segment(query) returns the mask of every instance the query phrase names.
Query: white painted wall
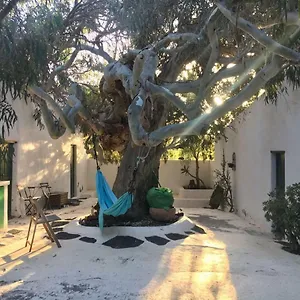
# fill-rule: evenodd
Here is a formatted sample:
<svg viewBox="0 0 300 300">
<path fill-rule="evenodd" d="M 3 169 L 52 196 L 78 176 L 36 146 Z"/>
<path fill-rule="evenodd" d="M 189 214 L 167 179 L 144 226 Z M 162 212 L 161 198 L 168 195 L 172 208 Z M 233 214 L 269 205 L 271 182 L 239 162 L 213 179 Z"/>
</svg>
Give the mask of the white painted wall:
<svg viewBox="0 0 300 300">
<path fill-rule="evenodd" d="M 17 216 L 23 213 L 23 207 L 16 189 L 16 185 L 28 186 L 29 185 L 37 185 L 41 182 L 49 182 L 53 191 L 62 191 L 69 192 L 70 188 L 70 167 L 71 147 L 72 143 L 77 145 L 77 179 L 78 187 L 82 187 L 86 191 L 87 183 L 87 157 L 83 145 L 81 135 L 72 135 L 67 133 L 61 138 L 57 140 L 52 140 L 48 134 L 46 129 L 41 131 L 37 127 L 35 122 L 32 117 L 33 108 L 33 104 L 29 102 L 27 106 L 25 101 L 18 99 L 12 102 L 15 110 L 18 116 L 18 120 L 14 128 L 6 138 L 6 140 L 17 142 L 15 145 L 15 154 L 13 166 L 13 188 L 12 215 Z"/>
<path fill-rule="evenodd" d="M 161 185 L 169 188 L 173 190 L 174 194 L 178 194 L 181 186 L 187 185 L 192 178 L 191 177 L 181 173 L 181 169 L 185 163 L 189 163 L 186 161 L 174 160 L 170 160 L 166 162 L 161 161 L 159 173 L 160 181 Z M 207 187 L 211 187 L 211 163 L 209 160 L 204 162 L 200 162 L 200 168 L 199 173 L 200 177 L 204 182 Z M 189 164 L 191 173 L 195 175 L 195 162 L 191 161 Z"/>
<path fill-rule="evenodd" d="M 159 175 L 159 179 L 162 186 L 167 187 L 173 190 L 174 194 L 178 194 L 180 189 L 183 185 L 187 185 L 192 178 L 181 173 L 181 169 L 185 162 L 180 161 L 176 160 L 168 160 L 167 163 L 161 160 Z M 210 160 L 205 162 L 200 162 L 200 177 L 208 187 L 212 185 L 211 177 L 211 164 Z M 116 177 L 118 165 L 108 164 L 110 165 L 102 165 L 101 169 L 109 184 L 112 186 Z M 95 190 L 95 179 L 96 167 L 94 159 L 89 159 L 88 164 L 88 173 L 87 177 L 88 187 L 87 185 L 88 190 Z M 191 173 L 194 174 L 195 170 L 195 163 L 191 161 L 190 166 Z"/>
<path fill-rule="evenodd" d="M 271 190 L 271 151 L 285 151 L 285 177 L 286 186 L 300 181 L 300 141 L 299 137 L 300 121 L 300 90 L 295 91 L 289 90 L 289 96 L 279 98 L 277 105 L 266 105 L 263 100 L 255 102 L 248 111 L 244 119 L 232 125 L 236 128 L 236 133 L 229 129 L 227 130 L 228 142 L 220 141 L 216 148 L 216 158 L 215 167 L 219 166 L 221 161 L 222 149 L 224 146 L 226 155 L 228 161 L 231 162 L 232 153 L 235 152 L 237 162 L 236 171 L 231 173 L 234 181 L 233 188 L 238 214 L 255 223 L 266 230 L 270 230 L 270 223 L 266 222 L 262 208 L 262 202 L 268 199 L 267 195 Z"/>
</svg>

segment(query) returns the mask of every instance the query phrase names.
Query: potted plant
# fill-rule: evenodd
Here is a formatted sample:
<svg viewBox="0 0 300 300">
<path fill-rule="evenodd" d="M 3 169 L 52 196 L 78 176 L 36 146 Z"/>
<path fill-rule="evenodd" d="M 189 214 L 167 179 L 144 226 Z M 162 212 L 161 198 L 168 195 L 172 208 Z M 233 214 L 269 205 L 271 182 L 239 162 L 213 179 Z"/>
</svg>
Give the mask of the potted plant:
<svg viewBox="0 0 300 300">
<path fill-rule="evenodd" d="M 186 162 L 181 169 L 181 173 L 190 176 L 191 178 L 189 185 L 183 187 L 189 189 L 207 189 L 207 188 L 204 182 L 200 177 L 200 161 L 204 161 L 208 159 L 213 159 L 213 147 L 212 143 L 208 144 L 204 137 L 200 136 L 188 136 L 182 143 L 180 147 L 181 156 L 179 159 Z M 193 161 L 195 164 L 195 172 L 193 173 L 190 169 L 190 165 Z"/>
<path fill-rule="evenodd" d="M 220 170 L 217 169 L 214 171 L 215 175 L 214 193 L 213 194 L 210 201 L 210 206 L 215 209 L 220 206 L 223 211 L 229 206 L 229 212 L 234 212 L 234 206 L 232 186 L 231 181 L 231 177 L 230 173 L 229 168 L 235 170 L 235 160 L 231 163 L 226 162 L 225 153 L 224 148 L 223 150 L 221 168 Z M 235 158 L 235 154 L 233 157 Z"/>
<path fill-rule="evenodd" d="M 190 199 L 194 198 L 199 199 L 205 199 L 209 198 L 212 192 L 212 189 L 206 185 L 200 176 L 200 162 L 209 159 L 213 159 L 213 153 L 214 149 L 212 143 L 207 141 L 203 136 L 189 136 L 184 140 L 180 146 L 180 152 L 181 156 L 179 159 L 183 161 L 183 166 L 181 169 L 181 173 L 191 177 L 188 185 L 183 186 L 180 190 L 180 197 Z M 193 172 L 191 169 L 191 164 L 195 163 L 195 168 Z"/>
</svg>

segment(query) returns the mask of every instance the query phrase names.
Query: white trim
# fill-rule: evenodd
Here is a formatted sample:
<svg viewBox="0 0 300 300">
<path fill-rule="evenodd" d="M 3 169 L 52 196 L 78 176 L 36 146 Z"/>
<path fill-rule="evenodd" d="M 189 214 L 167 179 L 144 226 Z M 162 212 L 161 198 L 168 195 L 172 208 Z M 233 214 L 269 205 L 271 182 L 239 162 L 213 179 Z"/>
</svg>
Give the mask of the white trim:
<svg viewBox="0 0 300 300">
<path fill-rule="evenodd" d="M 4 215 L 3 226 L 4 227 L 0 228 L 0 231 L 5 231 L 7 229 L 8 225 L 8 186 L 10 183 L 10 181 L 0 181 L 0 186 L 4 186 Z"/>
</svg>

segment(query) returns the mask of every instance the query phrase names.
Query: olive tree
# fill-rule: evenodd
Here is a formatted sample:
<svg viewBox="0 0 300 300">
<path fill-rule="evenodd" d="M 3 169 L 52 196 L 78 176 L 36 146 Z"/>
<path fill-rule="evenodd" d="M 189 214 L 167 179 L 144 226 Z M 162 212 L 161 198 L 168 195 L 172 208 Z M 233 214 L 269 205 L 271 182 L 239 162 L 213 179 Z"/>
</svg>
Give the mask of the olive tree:
<svg viewBox="0 0 300 300">
<path fill-rule="evenodd" d="M 90 142 L 92 136 L 96 137 L 96 150 L 101 158 L 106 151 L 118 151 L 121 155 L 121 161 L 113 191 L 119 196 L 126 190 L 138 156 L 148 154 L 137 174 L 134 204 L 130 212 L 134 216 L 142 216 L 146 211 L 145 194 L 156 183 L 152 176 L 153 172 L 158 174 L 159 160 L 166 147 L 172 147 L 188 136 L 202 136 L 215 124 L 225 119 L 227 125 L 236 116 L 235 112 L 264 91 L 268 101 L 275 101 L 279 92 L 284 91 L 284 80 L 291 81 L 297 88 L 300 56 L 298 50 L 300 31 L 297 1 L 266 0 L 262 1 L 236 1 L 156 0 L 152 1 L 140 0 L 107 1 L 97 0 L 83 0 L 72 3 L 68 1 L 45 3 L 27 2 L 25 13 L 23 4 L 19 2 L 1 23 L 1 42 L 0 77 L 3 97 L 11 90 L 15 96 L 26 93 L 37 106 L 36 119 L 41 116 L 51 138 L 58 139 L 67 131 L 74 133 L 78 127 Z M 102 75 L 99 85 L 92 85 L 82 81 L 82 73 L 92 71 Z M 189 64 L 192 64 L 195 77 L 192 81 L 181 79 Z M 2 118 L 9 126 L 13 124 L 12 113 L 2 112 Z M 185 117 L 175 118 L 176 111 L 180 111 Z M 218 103 L 213 103 L 216 97 L 222 100 Z M 190 101 L 184 99 L 188 93 Z"/>
</svg>

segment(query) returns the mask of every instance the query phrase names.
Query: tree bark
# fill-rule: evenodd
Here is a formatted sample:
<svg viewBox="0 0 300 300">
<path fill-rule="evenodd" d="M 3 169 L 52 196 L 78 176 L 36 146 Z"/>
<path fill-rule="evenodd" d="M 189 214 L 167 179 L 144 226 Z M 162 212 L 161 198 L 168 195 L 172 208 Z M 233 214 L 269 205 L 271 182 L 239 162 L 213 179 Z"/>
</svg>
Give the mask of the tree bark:
<svg viewBox="0 0 300 300">
<path fill-rule="evenodd" d="M 137 172 L 133 206 L 131 208 L 122 218 L 133 220 L 141 219 L 150 212 L 146 199 L 147 193 L 150 188 L 158 186 L 159 171 L 160 159 L 165 150 L 163 144 L 159 143 L 159 144 L 150 148 L 149 154 L 143 163 L 141 163 Z M 132 178 L 132 174 L 137 161 L 138 156 L 144 156 L 148 151 L 142 146 L 132 146 L 133 142 L 129 142 L 124 153 L 120 166 L 118 169 L 117 176 L 113 187 L 113 191 L 116 195 L 118 197 L 127 191 L 129 182 Z M 164 126 L 167 118 L 168 105 L 165 100 L 161 95 L 156 95 L 151 99 L 146 99 L 143 116 L 147 123 L 146 129 L 150 132 Z M 181 69 L 185 62 L 189 57 L 190 53 L 185 53 L 183 54 L 178 54 L 165 65 L 159 77 L 163 82 L 171 82 L 175 81 Z"/>
<path fill-rule="evenodd" d="M 129 210 L 123 217 L 129 220 L 137 220 L 141 219 L 148 214 L 149 208 L 147 204 L 146 197 L 147 193 L 150 188 L 158 186 L 159 168 L 161 155 L 163 154 L 163 146 L 160 145 L 156 147 L 151 148 L 150 152 L 147 148 L 143 147 L 132 146 L 132 143 L 129 143 L 125 151 L 123 158 L 119 167 L 116 179 L 113 187 L 113 191 L 117 197 L 119 197 L 128 190 L 129 183 L 132 179 L 133 171 L 136 166 L 139 155 L 142 157 L 149 153 L 144 162 L 140 162 L 136 176 L 134 196 L 134 201 L 132 206 Z"/>
<path fill-rule="evenodd" d="M 139 220 L 149 213 L 149 208 L 146 199 L 147 193 L 150 188 L 159 186 L 158 185 L 160 158 L 165 150 L 163 144 L 163 140 L 154 146 L 149 147 L 133 145 L 131 133 L 131 140 L 127 145 L 125 150 L 118 170 L 116 179 L 113 187 L 113 191 L 118 198 L 128 190 L 129 183 L 132 178 L 133 171 L 136 165 L 139 156 L 143 157 L 150 151 L 145 161 L 140 163 L 136 177 L 134 196 L 134 201 L 132 206 L 125 215 L 114 218 L 104 216 L 104 220 L 108 223 L 117 223 L 118 221 Z M 165 125 L 168 114 L 168 104 L 163 96 L 159 94 L 149 97 L 145 97 L 144 102 L 143 113 L 141 114 L 139 122 L 147 131 L 151 132 Z M 163 82 L 171 82 L 175 81 L 183 65 L 189 59 L 190 53 L 177 54 L 166 64 L 165 64 L 159 77 Z"/>
<path fill-rule="evenodd" d="M 14 8 L 20 0 L 13 0 L 9 1 L 6 5 L 0 12 L 0 23 L 2 23 L 2 22 L 5 18 Z"/>
</svg>

